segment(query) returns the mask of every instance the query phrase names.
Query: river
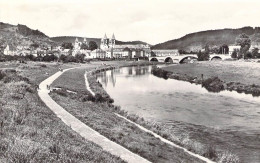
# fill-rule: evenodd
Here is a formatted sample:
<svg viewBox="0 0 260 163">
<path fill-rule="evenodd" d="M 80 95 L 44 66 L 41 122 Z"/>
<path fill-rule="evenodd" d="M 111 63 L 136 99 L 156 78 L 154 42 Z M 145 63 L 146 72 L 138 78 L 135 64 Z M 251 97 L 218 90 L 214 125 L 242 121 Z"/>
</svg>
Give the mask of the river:
<svg viewBox="0 0 260 163">
<path fill-rule="evenodd" d="M 159 122 L 167 125 L 178 126 L 179 132 L 181 132 L 185 129 L 189 129 L 189 137 L 199 142 L 209 144 L 213 144 L 220 149 L 228 150 L 238 155 L 242 162 L 260 162 L 260 98 L 249 95 L 236 93 L 238 92 L 223 91 L 219 93 L 212 93 L 203 88 L 199 85 L 192 84 L 187 82 L 170 79 L 166 80 L 155 76 L 151 74 L 151 66 L 144 66 L 142 67 L 126 67 L 108 71 L 97 74 L 97 79 L 108 93 L 115 101 L 115 105 L 120 105 L 122 109 L 127 111 L 131 114 L 136 114 L 144 118 L 145 120 Z"/>
</svg>

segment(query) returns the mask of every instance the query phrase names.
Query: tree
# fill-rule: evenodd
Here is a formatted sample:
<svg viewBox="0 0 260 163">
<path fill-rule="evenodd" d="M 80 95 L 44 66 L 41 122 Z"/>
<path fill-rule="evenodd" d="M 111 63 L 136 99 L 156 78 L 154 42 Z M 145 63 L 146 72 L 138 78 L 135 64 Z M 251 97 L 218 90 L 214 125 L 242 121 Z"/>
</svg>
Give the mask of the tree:
<svg viewBox="0 0 260 163">
<path fill-rule="evenodd" d="M 252 53 L 248 51 L 247 51 L 244 56 L 245 60 L 246 59 L 252 58 Z"/>
<path fill-rule="evenodd" d="M 244 46 L 248 46 L 249 49 L 251 45 L 251 41 L 249 37 L 248 35 L 247 37 L 247 35 L 243 33 L 239 35 L 236 39 L 236 44 L 241 46 L 241 48 L 246 47 Z"/>
<path fill-rule="evenodd" d="M 219 52 L 220 47 L 219 49 L 219 47 L 215 45 L 216 46 L 213 46 L 210 50 L 211 53 L 218 54 Z"/>
<path fill-rule="evenodd" d="M 206 53 L 206 51 L 204 52 L 199 51 L 198 55 L 197 53 L 198 61 L 204 61 L 209 60 L 209 53 Z"/>
<path fill-rule="evenodd" d="M 77 62 L 81 62 L 81 64 L 84 60 L 85 56 L 85 54 L 77 54 L 76 53 L 75 58 Z"/>
<path fill-rule="evenodd" d="M 253 58 L 258 58 L 259 56 L 258 51 L 259 53 L 259 50 L 256 46 L 254 49 L 253 47 L 252 54 Z"/>
<path fill-rule="evenodd" d="M 90 41 L 89 44 L 89 48 L 88 49 L 92 51 L 93 50 L 97 49 L 98 47 L 97 43 L 94 41 Z"/>
<path fill-rule="evenodd" d="M 231 55 L 231 58 L 238 58 L 238 55 L 237 50 L 234 50 Z"/>
<path fill-rule="evenodd" d="M 229 52 L 229 50 L 228 45 L 224 44 L 221 46 L 220 45 L 219 54 L 228 54 Z"/>
<path fill-rule="evenodd" d="M 73 47 L 72 43 L 66 42 L 64 42 L 64 44 L 63 42 L 61 46 L 65 49 L 73 49 Z"/>
<path fill-rule="evenodd" d="M 247 37 L 247 35 L 243 33 L 239 35 L 236 39 L 236 44 L 241 46 L 238 56 L 238 58 L 242 58 L 243 57 L 245 58 L 246 53 L 249 54 L 247 53 L 251 45 L 251 41 L 249 37 L 248 35 Z M 246 57 L 248 57 L 247 55 Z"/>
<path fill-rule="evenodd" d="M 80 48 L 83 49 L 88 49 L 88 47 L 86 43 L 82 43 Z"/>
</svg>

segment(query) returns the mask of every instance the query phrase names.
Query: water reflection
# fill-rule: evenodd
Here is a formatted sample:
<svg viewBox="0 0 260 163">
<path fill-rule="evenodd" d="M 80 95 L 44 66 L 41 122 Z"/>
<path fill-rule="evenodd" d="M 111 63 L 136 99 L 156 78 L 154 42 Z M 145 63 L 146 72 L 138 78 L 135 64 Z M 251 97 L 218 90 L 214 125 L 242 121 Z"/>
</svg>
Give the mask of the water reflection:
<svg viewBox="0 0 260 163">
<path fill-rule="evenodd" d="M 109 94 L 115 100 L 115 104 L 120 106 L 131 114 L 136 114 L 148 120 L 162 122 L 168 125 L 176 126 L 176 125 L 184 127 L 191 126 L 199 131 L 210 131 L 210 134 L 202 136 L 212 138 L 218 142 L 215 144 L 222 144 L 226 148 L 225 144 L 231 145 L 233 149 L 241 156 L 241 162 L 260 162 L 259 152 L 260 154 L 260 142 L 259 138 L 260 132 L 260 98 L 249 95 L 226 91 L 218 93 L 210 93 L 199 85 L 192 84 L 185 82 L 171 79 L 167 80 L 153 76 L 151 73 L 151 66 L 146 67 L 128 67 L 104 72 L 97 74 L 97 78 Z M 194 133 L 194 136 L 200 135 L 200 133 Z"/>
<path fill-rule="evenodd" d="M 181 121 L 198 125 L 202 125 L 213 128 L 224 129 L 252 131 L 260 131 L 260 113 L 260 98 L 255 98 L 250 95 L 240 94 L 233 92 L 225 91 L 218 93 L 210 93 L 199 85 L 191 84 L 190 83 L 176 80 L 166 80 L 156 77 L 151 74 L 151 66 L 147 66 L 145 67 L 129 67 L 107 71 L 97 74 L 97 80 L 99 80 L 106 90 L 115 101 L 115 104 L 119 105 L 130 113 L 137 114 L 148 119 L 160 121 L 162 122 Z"/>
<path fill-rule="evenodd" d="M 137 77 L 143 75 L 144 75 L 151 72 L 151 67 L 141 67 L 137 66 L 139 67 L 131 67 L 119 69 L 116 69 L 108 71 L 101 72 L 96 75 L 96 79 L 102 83 L 106 88 L 109 82 L 112 83 L 113 87 L 115 87 L 116 83 L 116 77 L 119 76 L 121 75 L 119 74 L 124 74 L 125 77 Z"/>
</svg>

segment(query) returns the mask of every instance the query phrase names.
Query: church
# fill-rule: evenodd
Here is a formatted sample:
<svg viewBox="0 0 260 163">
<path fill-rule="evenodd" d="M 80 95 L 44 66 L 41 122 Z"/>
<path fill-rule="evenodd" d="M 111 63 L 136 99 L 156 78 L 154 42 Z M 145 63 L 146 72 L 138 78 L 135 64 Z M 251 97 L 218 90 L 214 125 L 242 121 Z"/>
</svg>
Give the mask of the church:
<svg viewBox="0 0 260 163">
<path fill-rule="evenodd" d="M 136 58 L 140 58 L 149 57 L 151 53 L 151 50 L 149 45 L 137 44 L 132 44 L 116 45 L 116 41 L 114 33 L 111 38 L 108 38 L 106 34 L 105 35 L 101 40 L 100 49 L 106 53 L 106 55 L 104 55 L 104 57 L 109 58 L 130 58 L 128 59 Z"/>
</svg>

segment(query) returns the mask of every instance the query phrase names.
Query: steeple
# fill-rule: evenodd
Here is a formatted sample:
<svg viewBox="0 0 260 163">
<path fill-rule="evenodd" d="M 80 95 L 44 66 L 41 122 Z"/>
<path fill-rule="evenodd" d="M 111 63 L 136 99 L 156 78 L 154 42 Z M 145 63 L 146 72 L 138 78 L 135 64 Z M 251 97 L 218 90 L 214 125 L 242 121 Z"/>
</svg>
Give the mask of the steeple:
<svg viewBox="0 0 260 163">
<path fill-rule="evenodd" d="M 113 32 L 112 39 L 115 40 L 115 37 Z"/>
<path fill-rule="evenodd" d="M 105 33 L 104 39 L 107 39 L 107 37 Z"/>
<path fill-rule="evenodd" d="M 78 42 L 78 38 L 76 36 L 75 42 Z"/>
</svg>

